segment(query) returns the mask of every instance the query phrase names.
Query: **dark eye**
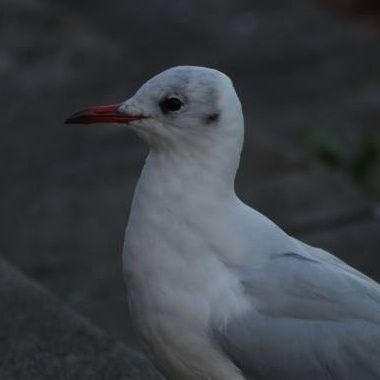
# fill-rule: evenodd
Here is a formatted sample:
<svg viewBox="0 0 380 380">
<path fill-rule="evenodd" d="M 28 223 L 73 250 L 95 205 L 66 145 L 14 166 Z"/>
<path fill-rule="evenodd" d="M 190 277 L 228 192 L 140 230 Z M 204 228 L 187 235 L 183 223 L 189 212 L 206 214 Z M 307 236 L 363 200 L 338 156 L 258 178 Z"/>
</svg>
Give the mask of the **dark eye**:
<svg viewBox="0 0 380 380">
<path fill-rule="evenodd" d="M 160 102 L 160 106 L 163 113 L 165 114 L 169 112 L 178 111 L 184 104 L 179 98 L 175 97 L 169 97 Z"/>
</svg>

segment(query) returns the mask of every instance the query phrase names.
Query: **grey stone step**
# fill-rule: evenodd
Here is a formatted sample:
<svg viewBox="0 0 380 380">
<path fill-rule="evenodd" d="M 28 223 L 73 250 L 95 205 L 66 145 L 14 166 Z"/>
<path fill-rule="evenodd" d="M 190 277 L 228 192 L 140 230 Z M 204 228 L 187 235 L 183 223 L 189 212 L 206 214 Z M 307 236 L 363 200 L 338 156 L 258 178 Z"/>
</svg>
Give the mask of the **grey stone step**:
<svg viewBox="0 0 380 380">
<path fill-rule="evenodd" d="M 163 379 L 143 355 L 135 351 L 130 350 L 101 331 L 93 326 L 86 320 L 61 303 L 45 289 L 33 281 L 27 278 L 4 261 L 0 260 L 0 379 L 5 380 L 98 380 L 156 380 Z"/>
<path fill-rule="evenodd" d="M 371 204 L 359 190 L 343 175 L 316 167 L 312 170 L 307 170 L 296 172 L 284 172 L 282 176 L 278 176 L 269 181 L 255 185 L 246 196 L 258 210 L 272 219 L 291 233 L 298 234 L 313 230 L 350 223 L 355 220 L 370 219 L 373 212 Z"/>
<path fill-rule="evenodd" d="M 309 232 L 301 235 L 302 239 L 313 245 L 320 246 L 337 255 L 344 260 L 366 274 L 380 282 L 380 219 L 372 218 L 341 226 L 336 226 L 332 228 L 326 228 Z"/>
</svg>

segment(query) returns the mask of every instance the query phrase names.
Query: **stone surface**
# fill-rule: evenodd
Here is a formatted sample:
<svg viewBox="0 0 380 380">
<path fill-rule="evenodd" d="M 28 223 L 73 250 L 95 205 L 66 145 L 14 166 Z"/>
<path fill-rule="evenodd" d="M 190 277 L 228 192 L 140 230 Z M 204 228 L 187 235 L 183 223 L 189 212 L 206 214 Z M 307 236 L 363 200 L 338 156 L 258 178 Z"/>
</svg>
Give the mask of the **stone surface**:
<svg viewBox="0 0 380 380">
<path fill-rule="evenodd" d="M 47 291 L 1 260 L 0 263 L 0 378 L 4 380 L 54 380 L 159 380 L 163 379 L 156 371 L 150 362 L 139 353 L 128 349 L 108 336 L 71 310 L 63 305 Z"/>
<path fill-rule="evenodd" d="M 339 254 L 340 257 L 356 268 L 378 281 L 380 281 L 380 272 L 378 266 L 378 262 L 380 259 L 380 241 L 379 237 L 380 227 L 380 219 L 373 218 L 335 227 L 311 231 L 301 235 L 302 239 L 311 244 L 323 247 L 333 253 Z"/>
<path fill-rule="evenodd" d="M 250 197 L 258 210 L 286 228 L 289 233 L 298 234 L 314 230 L 327 229 L 353 222 L 371 218 L 373 212 L 373 208 L 369 201 L 364 198 L 360 191 L 350 184 L 346 177 L 320 168 L 309 172 L 288 173 L 267 183 L 259 184 L 253 189 Z"/>
</svg>

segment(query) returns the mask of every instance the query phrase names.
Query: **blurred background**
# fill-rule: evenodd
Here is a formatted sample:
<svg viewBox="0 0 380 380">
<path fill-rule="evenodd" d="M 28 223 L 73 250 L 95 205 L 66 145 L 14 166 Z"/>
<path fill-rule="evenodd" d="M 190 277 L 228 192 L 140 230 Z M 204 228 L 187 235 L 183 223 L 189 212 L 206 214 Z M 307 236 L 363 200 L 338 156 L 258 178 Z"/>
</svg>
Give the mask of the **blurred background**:
<svg viewBox="0 0 380 380">
<path fill-rule="evenodd" d="M 127 98 L 148 78 L 166 68 L 183 64 L 215 67 L 231 76 L 243 103 L 246 119 L 246 141 L 236 187 L 242 199 L 270 217 L 287 231 L 311 244 L 322 246 L 376 279 L 380 280 L 380 33 L 379 0 L 160 0 L 150 1 L 107 0 L 0 0 L 0 89 L 1 118 L 0 161 L 2 178 L 0 190 L 0 255 L 49 288 L 64 301 L 117 338 L 135 344 L 133 332 L 129 326 L 121 266 L 122 241 L 134 187 L 147 153 L 146 147 L 125 128 L 62 125 L 66 116 L 86 106 L 118 102 Z"/>
</svg>

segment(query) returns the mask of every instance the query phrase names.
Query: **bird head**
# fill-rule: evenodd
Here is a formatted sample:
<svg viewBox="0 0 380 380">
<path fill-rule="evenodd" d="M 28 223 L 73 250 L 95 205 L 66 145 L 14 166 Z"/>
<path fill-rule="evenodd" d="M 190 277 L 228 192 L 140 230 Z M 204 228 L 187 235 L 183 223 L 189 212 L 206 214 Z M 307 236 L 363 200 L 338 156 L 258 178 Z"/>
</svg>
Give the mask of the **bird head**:
<svg viewBox="0 0 380 380">
<path fill-rule="evenodd" d="M 108 123 L 126 126 L 134 131 L 140 136 L 154 149 L 161 150 L 179 148 L 183 149 L 186 145 L 194 146 L 199 145 L 205 145 L 220 138 L 227 139 L 232 138 L 242 140 L 243 130 L 243 120 L 240 102 L 230 79 L 224 74 L 216 70 L 208 68 L 188 66 L 179 66 L 167 70 L 155 76 L 149 80 L 130 98 L 120 104 L 94 107 L 89 108 L 71 115 L 65 122 L 69 124 L 81 124 Z"/>
</svg>

